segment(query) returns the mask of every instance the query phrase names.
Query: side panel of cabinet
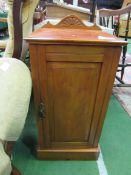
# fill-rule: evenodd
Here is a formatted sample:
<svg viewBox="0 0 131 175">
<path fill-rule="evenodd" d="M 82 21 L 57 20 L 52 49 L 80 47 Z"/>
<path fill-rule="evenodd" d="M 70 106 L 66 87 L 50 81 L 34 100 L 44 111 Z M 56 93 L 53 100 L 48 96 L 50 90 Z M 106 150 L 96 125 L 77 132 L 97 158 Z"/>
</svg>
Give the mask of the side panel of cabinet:
<svg viewBox="0 0 131 175">
<path fill-rule="evenodd" d="M 47 86 L 47 80 L 46 61 L 46 56 L 45 47 L 42 45 L 30 45 L 30 53 L 31 61 L 30 59 L 31 67 L 32 76 L 33 84 L 33 88 L 35 104 L 36 111 L 36 115 L 38 130 L 38 149 L 49 148 L 50 146 L 49 125 L 48 117 L 48 105 Z M 42 103 L 44 104 L 44 108 L 45 116 L 41 116 L 39 112 L 40 112 L 40 104 Z"/>
<path fill-rule="evenodd" d="M 37 122 L 38 136 L 39 148 L 41 148 L 43 144 L 44 141 L 43 137 L 41 137 L 43 133 L 43 123 L 41 122 L 42 120 L 40 118 L 38 112 L 39 114 L 39 105 L 41 101 L 40 87 L 39 74 L 39 66 L 38 57 L 39 57 L 38 53 L 38 49 L 37 45 L 31 44 L 29 45 L 30 55 L 30 59 L 31 69 L 31 73 L 33 85 L 33 93 L 35 105 L 35 110 L 36 114 L 35 112 Z"/>
<path fill-rule="evenodd" d="M 113 85 L 115 78 L 116 73 L 121 53 L 121 47 L 105 47 L 104 60 L 103 64 L 102 65 L 101 74 L 99 82 L 98 90 L 97 91 L 96 102 L 94 108 L 93 120 L 92 121 L 90 135 L 89 142 L 94 146 L 92 147 L 97 147 L 100 137 L 106 115 L 107 109 L 108 109 L 108 105 L 112 91 Z"/>
</svg>

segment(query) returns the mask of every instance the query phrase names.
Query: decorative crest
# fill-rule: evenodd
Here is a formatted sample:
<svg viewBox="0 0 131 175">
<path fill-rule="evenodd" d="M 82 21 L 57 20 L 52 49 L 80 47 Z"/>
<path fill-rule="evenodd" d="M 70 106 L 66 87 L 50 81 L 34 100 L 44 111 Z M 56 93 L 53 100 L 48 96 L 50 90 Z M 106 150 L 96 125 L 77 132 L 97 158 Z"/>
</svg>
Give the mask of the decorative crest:
<svg viewBox="0 0 131 175">
<path fill-rule="evenodd" d="M 42 27 L 46 28 L 44 27 L 49 28 L 66 28 L 77 29 L 81 29 L 96 30 L 100 30 L 102 29 L 95 24 L 93 26 L 89 26 L 85 25 L 81 19 L 74 15 L 70 15 L 68 16 L 67 16 L 61 20 L 58 24 L 54 25 L 53 25 L 49 22 Z"/>
</svg>

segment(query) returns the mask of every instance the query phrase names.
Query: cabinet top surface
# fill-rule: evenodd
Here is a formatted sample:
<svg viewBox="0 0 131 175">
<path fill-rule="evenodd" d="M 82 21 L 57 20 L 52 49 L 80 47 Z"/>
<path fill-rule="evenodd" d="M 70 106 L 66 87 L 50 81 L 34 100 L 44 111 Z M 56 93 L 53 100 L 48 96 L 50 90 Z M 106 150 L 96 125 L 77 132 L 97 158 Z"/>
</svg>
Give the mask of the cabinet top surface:
<svg viewBox="0 0 131 175">
<path fill-rule="evenodd" d="M 27 41 L 35 43 L 41 43 L 45 44 L 60 43 L 68 43 L 72 44 L 77 43 L 85 44 L 100 45 L 112 45 L 116 46 L 125 45 L 128 43 L 112 35 L 102 31 L 101 30 L 100 28 L 96 26 L 90 27 L 85 26 L 80 20 L 75 17 L 70 17 L 72 19 L 67 18 L 63 19 L 58 25 L 54 25 L 54 26 L 49 24 L 46 26 L 32 33 L 30 37 L 27 38 Z"/>
</svg>

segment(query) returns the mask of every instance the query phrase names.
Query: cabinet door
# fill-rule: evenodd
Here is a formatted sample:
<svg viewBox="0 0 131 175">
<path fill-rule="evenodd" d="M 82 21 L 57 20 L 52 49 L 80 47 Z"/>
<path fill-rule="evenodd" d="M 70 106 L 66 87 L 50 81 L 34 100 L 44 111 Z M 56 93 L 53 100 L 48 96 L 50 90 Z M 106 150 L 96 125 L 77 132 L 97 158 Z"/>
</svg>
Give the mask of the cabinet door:
<svg viewBox="0 0 131 175">
<path fill-rule="evenodd" d="M 52 62 L 48 62 L 47 67 L 47 74 L 48 104 L 48 108 L 49 132 L 51 145 L 75 145 L 79 146 L 84 145 L 88 145 L 88 141 L 93 113 L 94 104 L 95 104 L 97 90 L 100 73 L 101 65 L 100 63 L 75 63 L 66 62 L 68 63 Z"/>
</svg>

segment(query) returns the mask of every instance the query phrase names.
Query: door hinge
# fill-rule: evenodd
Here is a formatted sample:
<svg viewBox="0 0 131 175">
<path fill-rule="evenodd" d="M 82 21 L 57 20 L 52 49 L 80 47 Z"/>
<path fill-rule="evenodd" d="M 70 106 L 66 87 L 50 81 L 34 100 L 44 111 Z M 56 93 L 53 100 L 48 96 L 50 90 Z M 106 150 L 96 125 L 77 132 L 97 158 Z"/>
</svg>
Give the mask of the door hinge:
<svg viewBox="0 0 131 175">
<path fill-rule="evenodd" d="M 46 112 L 45 103 L 42 101 L 39 106 L 39 117 L 41 118 L 45 118 L 46 116 Z"/>
</svg>

